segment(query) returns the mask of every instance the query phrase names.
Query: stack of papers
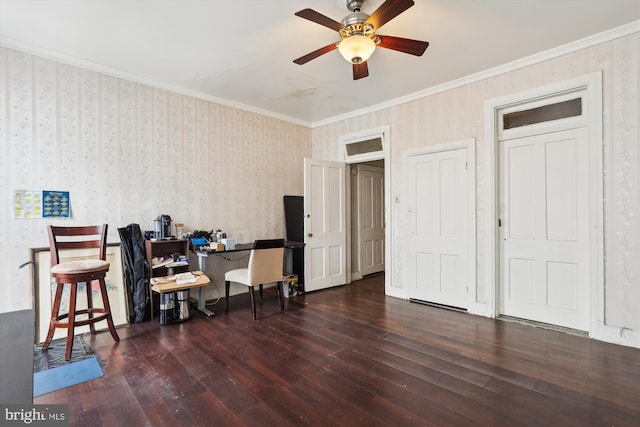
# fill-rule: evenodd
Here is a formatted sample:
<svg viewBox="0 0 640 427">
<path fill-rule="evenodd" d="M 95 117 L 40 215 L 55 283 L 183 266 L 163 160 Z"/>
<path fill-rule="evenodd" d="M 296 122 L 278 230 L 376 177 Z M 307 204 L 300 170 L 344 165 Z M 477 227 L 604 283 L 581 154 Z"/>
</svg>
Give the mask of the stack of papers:
<svg viewBox="0 0 640 427">
<path fill-rule="evenodd" d="M 193 273 L 189 272 L 184 272 L 186 273 L 180 273 L 175 275 L 175 279 L 177 284 L 180 285 L 195 283 L 197 282 L 197 278 Z"/>
<path fill-rule="evenodd" d="M 156 257 L 152 259 L 152 269 L 155 269 L 160 267 L 164 267 L 174 262 L 173 258 L 168 256 L 166 257 Z"/>
<path fill-rule="evenodd" d="M 176 260 L 172 256 L 156 257 L 152 259 L 152 269 L 156 269 L 162 267 L 170 268 L 174 267 L 183 266 L 189 266 L 189 259 L 185 256 L 180 255 Z"/>
<path fill-rule="evenodd" d="M 189 264 L 188 260 L 186 261 L 175 261 L 165 265 L 165 267 L 169 268 L 181 266 L 188 266 Z"/>
</svg>

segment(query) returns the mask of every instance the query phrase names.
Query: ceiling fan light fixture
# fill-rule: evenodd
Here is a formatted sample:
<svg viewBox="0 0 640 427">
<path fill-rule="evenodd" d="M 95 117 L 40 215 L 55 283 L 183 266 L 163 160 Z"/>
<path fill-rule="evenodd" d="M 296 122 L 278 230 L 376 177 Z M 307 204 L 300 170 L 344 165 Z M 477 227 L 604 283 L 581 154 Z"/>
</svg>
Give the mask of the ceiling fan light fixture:
<svg viewBox="0 0 640 427">
<path fill-rule="evenodd" d="M 358 64 L 368 60 L 368 59 L 374 51 L 376 46 L 375 42 L 370 38 L 359 34 L 355 34 L 342 40 L 338 45 L 338 49 L 341 55 L 349 62 L 354 64 Z"/>
</svg>

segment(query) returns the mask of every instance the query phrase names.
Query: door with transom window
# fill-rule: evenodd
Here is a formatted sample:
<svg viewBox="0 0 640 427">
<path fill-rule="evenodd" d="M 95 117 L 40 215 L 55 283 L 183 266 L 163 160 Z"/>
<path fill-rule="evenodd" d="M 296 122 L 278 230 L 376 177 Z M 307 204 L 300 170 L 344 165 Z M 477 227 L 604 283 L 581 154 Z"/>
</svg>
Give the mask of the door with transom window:
<svg viewBox="0 0 640 427">
<path fill-rule="evenodd" d="M 501 314 L 581 330 L 589 330 L 589 157 L 586 127 L 582 127 L 500 141 L 499 153 L 500 175 L 500 306 Z"/>
</svg>

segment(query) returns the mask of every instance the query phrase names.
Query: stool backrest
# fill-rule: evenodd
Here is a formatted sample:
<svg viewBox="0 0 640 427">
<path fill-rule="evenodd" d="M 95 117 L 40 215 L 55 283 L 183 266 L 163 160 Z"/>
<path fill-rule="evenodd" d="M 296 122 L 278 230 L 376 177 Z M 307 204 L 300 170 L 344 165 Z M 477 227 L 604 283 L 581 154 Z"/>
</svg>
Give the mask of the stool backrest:
<svg viewBox="0 0 640 427">
<path fill-rule="evenodd" d="M 250 284 L 254 285 L 282 281 L 283 275 L 284 249 L 284 239 L 272 239 L 270 240 L 256 240 L 250 254 L 248 266 L 248 276 Z"/>
<path fill-rule="evenodd" d="M 51 258 L 51 266 L 59 264 L 59 251 L 71 249 L 89 249 L 94 248 L 98 249 L 99 257 L 102 260 L 106 260 L 106 245 L 108 224 L 89 226 L 48 226 L 48 230 Z"/>
</svg>

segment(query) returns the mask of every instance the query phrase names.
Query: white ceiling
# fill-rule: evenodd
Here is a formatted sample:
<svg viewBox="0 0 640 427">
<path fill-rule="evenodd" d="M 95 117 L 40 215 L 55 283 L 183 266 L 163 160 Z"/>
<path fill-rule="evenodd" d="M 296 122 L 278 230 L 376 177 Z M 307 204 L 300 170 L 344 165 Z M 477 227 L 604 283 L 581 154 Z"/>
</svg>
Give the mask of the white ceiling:
<svg viewBox="0 0 640 427">
<path fill-rule="evenodd" d="M 0 44 L 205 98 L 309 125 L 383 103 L 630 23 L 637 23 L 640 16 L 640 0 L 415 0 L 415 5 L 382 27 L 378 34 L 429 41 L 430 46 L 421 58 L 378 47 L 369 61 L 369 77 L 356 81 L 352 79 L 351 67 L 336 50 L 300 66 L 291 60 L 339 40 L 337 32 L 293 15 L 297 10 L 311 8 L 337 21 L 349 13 L 343 0 L 0 0 Z M 370 15 L 383 0 L 369 0 L 362 10 Z"/>
</svg>

